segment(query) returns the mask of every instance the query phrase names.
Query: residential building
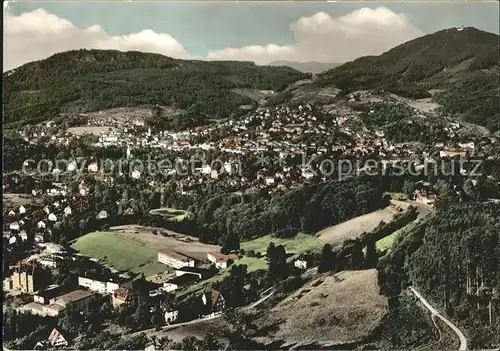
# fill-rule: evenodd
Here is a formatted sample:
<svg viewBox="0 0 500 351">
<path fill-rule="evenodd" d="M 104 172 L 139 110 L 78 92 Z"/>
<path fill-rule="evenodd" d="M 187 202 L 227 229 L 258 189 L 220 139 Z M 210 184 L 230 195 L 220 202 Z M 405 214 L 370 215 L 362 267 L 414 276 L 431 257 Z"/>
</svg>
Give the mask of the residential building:
<svg viewBox="0 0 500 351">
<path fill-rule="evenodd" d="M 228 267 L 231 263 L 238 259 L 238 256 L 233 254 L 229 255 L 226 255 L 219 252 L 208 252 L 207 255 L 207 259 L 214 264 L 215 264 L 216 268 L 220 269 L 224 269 Z"/>
<path fill-rule="evenodd" d="M 190 267 L 194 267 L 195 265 L 194 259 L 179 253 L 172 251 L 158 251 L 158 262 L 159 262 L 177 269 L 186 266 Z"/>
<path fill-rule="evenodd" d="M 97 216 L 97 219 L 106 219 L 108 218 L 108 214 L 107 211 L 103 210 L 102 211 L 101 210 Z"/>
<path fill-rule="evenodd" d="M 189 274 L 184 274 L 182 275 L 174 277 L 176 278 L 171 279 L 163 284 L 163 290 L 167 292 L 170 292 L 176 290 L 180 288 L 194 283 L 198 281 L 199 281 L 199 277 L 197 275 Z"/>
<path fill-rule="evenodd" d="M 297 268 L 305 270 L 306 269 L 311 267 L 312 265 L 312 256 L 308 255 L 300 255 L 294 262 L 294 266 Z"/>
<path fill-rule="evenodd" d="M 20 226 L 18 222 L 14 222 L 9 225 L 9 229 L 12 231 L 18 231 L 20 230 Z"/>
<path fill-rule="evenodd" d="M 103 294 L 112 294 L 120 287 L 116 282 L 103 280 L 95 279 L 89 277 L 85 277 L 79 276 L 78 279 L 78 285 L 86 288 L 93 291 Z"/>
<path fill-rule="evenodd" d="M 135 296 L 134 292 L 130 289 L 122 287 L 120 287 L 113 292 L 112 299 L 112 304 L 115 309 L 124 303 L 131 301 Z"/>
<path fill-rule="evenodd" d="M 174 311 L 169 311 L 165 312 L 165 322 L 168 324 L 170 324 L 174 322 L 178 319 L 178 310 L 172 310 Z"/>
<path fill-rule="evenodd" d="M 214 315 L 222 313 L 225 310 L 226 306 L 225 300 L 220 291 L 216 290 L 212 290 L 208 292 L 205 292 L 202 296 L 202 315 L 206 316 L 210 315 Z"/>
<path fill-rule="evenodd" d="M 54 328 L 50 334 L 47 340 L 52 347 L 58 348 L 62 347 L 66 347 L 70 344 L 69 343 L 66 339 L 58 330 Z"/>
</svg>

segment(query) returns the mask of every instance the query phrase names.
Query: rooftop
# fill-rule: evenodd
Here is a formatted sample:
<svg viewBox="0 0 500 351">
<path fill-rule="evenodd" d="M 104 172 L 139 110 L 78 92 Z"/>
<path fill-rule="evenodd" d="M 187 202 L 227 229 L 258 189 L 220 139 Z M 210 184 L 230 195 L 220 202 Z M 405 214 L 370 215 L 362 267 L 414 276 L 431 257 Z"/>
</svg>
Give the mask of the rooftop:
<svg viewBox="0 0 500 351">
<path fill-rule="evenodd" d="M 174 284 L 180 286 L 187 285 L 194 282 L 198 280 L 198 277 L 194 275 L 190 274 L 183 274 L 185 275 L 178 276 L 166 282 L 165 284 Z"/>
<path fill-rule="evenodd" d="M 68 293 L 57 297 L 55 303 L 57 304 L 62 303 L 66 304 L 74 302 L 96 295 L 96 293 L 91 291 L 81 290 L 75 290 L 73 291 Z"/>
<path fill-rule="evenodd" d="M 186 262 L 192 260 L 192 258 L 177 252 L 168 250 L 159 251 L 159 254 L 163 254 L 175 259 Z"/>
<path fill-rule="evenodd" d="M 233 254 L 226 255 L 219 252 L 215 252 L 210 252 L 206 253 L 209 254 L 213 256 L 219 261 L 223 261 L 234 260 L 238 259 L 238 256 Z"/>
</svg>

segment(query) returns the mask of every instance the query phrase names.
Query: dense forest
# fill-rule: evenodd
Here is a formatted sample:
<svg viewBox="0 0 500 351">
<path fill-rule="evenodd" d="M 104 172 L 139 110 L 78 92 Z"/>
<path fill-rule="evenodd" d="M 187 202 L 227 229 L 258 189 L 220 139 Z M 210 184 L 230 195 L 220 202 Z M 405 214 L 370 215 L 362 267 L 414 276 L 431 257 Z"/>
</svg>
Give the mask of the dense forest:
<svg viewBox="0 0 500 351">
<path fill-rule="evenodd" d="M 192 120 L 192 124 L 206 123 L 209 118 L 229 117 L 239 106 L 252 104 L 253 100 L 235 93 L 230 89 L 245 88 L 280 91 L 289 84 L 307 76 L 288 67 L 275 67 L 257 66 L 253 63 L 224 61 L 214 62 L 175 60 L 158 54 L 96 50 L 78 50 L 54 55 L 44 60 L 30 63 L 11 71 L 4 73 L 5 101 L 5 114 L 4 118 L 7 129 L 21 125 L 37 123 L 54 117 L 61 113 L 78 113 L 120 107 L 156 104 L 174 106 L 184 111 L 185 117 Z"/>
<path fill-rule="evenodd" d="M 298 230 L 308 233 L 313 233 L 327 226 L 343 222 L 352 218 L 378 209 L 383 206 L 382 196 L 384 190 L 378 177 L 361 177 L 340 182 L 333 181 L 312 185 L 307 185 L 273 198 L 260 197 L 248 198 L 238 195 L 228 196 L 227 194 L 214 197 L 196 207 L 197 220 L 200 225 L 205 227 L 213 234 L 223 237 L 237 235 L 242 241 L 277 232 L 287 229 L 292 233 Z"/>
<path fill-rule="evenodd" d="M 440 208 L 437 213 L 427 220 L 419 223 L 399 240 L 392 252 L 380 259 L 378 269 L 382 292 L 390 296 L 397 296 L 403 286 L 413 285 L 427 298 L 442 309 L 461 326 L 465 328 L 467 337 L 471 346 L 484 348 L 490 347 L 500 341 L 500 205 L 491 203 L 465 202 L 459 204 L 452 202 L 448 206 Z"/>
<path fill-rule="evenodd" d="M 494 132 L 498 129 L 499 88 L 498 84 L 499 74 L 498 66 L 500 49 L 498 35 L 481 31 L 474 28 L 465 28 L 464 30 L 448 29 L 424 36 L 398 46 L 379 56 L 370 56 L 362 57 L 321 74 L 316 83 L 321 86 L 335 85 L 345 93 L 356 90 L 373 88 L 385 90 L 412 99 L 431 97 L 430 89 L 444 90 L 434 98 L 445 107 L 443 111 L 460 117 L 467 121 L 486 126 Z"/>
</svg>

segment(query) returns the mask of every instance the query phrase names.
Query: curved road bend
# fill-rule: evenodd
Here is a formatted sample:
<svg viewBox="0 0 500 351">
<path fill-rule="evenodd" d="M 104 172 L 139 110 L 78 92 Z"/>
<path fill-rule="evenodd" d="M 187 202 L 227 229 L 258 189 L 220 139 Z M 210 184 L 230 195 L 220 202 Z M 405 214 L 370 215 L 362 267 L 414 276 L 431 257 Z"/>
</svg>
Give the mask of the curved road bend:
<svg viewBox="0 0 500 351">
<path fill-rule="evenodd" d="M 460 340 L 460 346 L 458 350 L 463 351 L 467 350 L 467 341 L 464 335 L 453 323 L 443 316 L 423 298 L 421 294 L 412 287 L 410 287 L 410 289 L 415 295 L 425 306 L 431 313 L 432 315 L 437 317 L 439 318 L 445 323 L 456 333 Z"/>
</svg>

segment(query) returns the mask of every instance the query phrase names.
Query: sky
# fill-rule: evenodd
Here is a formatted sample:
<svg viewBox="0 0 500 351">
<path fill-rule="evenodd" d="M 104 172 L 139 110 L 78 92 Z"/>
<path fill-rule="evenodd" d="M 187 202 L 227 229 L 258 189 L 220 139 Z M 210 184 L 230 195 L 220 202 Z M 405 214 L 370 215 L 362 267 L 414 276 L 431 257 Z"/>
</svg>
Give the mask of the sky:
<svg viewBox="0 0 500 351">
<path fill-rule="evenodd" d="M 258 64 L 266 64 L 275 60 L 284 60 L 304 62 L 311 61 L 341 63 L 366 55 L 378 55 L 406 41 L 443 29 L 461 26 L 469 26 L 499 34 L 499 3 L 474 1 L 434 2 L 430 1 L 412 2 L 298 2 L 149 2 L 139 1 L 73 2 L 68 1 L 50 2 L 29 1 L 4 3 L 4 72 L 29 62 L 46 58 L 58 52 L 83 48 L 129 50 L 152 52 L 185 59 L 236 60 L 254 61 Z"/>
</svg>

